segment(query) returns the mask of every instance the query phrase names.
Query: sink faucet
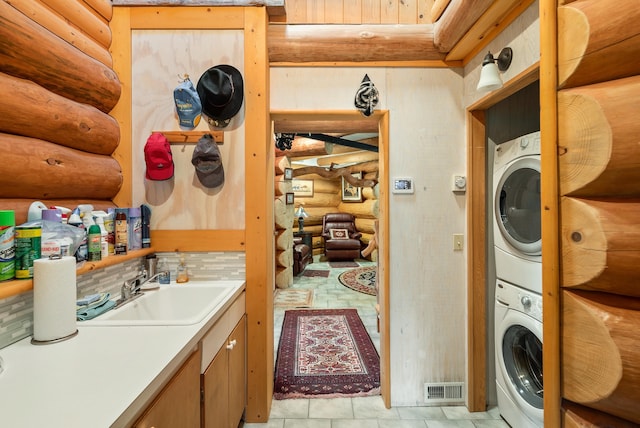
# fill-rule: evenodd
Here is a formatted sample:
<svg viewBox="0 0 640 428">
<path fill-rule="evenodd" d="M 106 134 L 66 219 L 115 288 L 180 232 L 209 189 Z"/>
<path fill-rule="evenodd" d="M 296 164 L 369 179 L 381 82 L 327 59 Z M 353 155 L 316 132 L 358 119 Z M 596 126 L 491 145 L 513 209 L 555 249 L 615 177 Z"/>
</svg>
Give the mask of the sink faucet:
<svg viewBox="0 0 640 428">
<path fill-rule="evenodd" d="M 161 275 L 169 273 L 166 271 L 161 271 L 149 278 L 147 278 L 147 272 L 143 269 L 133 278 L 124 281 L 123 285 L 121 287 L 121 297 L 116 302 L 116 308 L 144 294 L 140 290 L 142 285 L 157 278 Z"/>
</svg>

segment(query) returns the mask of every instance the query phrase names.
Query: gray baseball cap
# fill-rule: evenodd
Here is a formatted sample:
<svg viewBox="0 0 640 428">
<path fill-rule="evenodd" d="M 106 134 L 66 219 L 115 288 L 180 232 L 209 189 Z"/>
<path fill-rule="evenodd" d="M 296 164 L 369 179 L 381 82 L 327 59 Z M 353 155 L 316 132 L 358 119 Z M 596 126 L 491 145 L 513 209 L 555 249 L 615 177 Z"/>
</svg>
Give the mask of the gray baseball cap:
<svg viewBox="0 0 640 428">
<path fill-rule="evenodd" d="M 214 188 L 223 185 L 224 181 L 224 172 L 220 152 L 217 144 L 214 138 L 211 134 L 204 134 L 199 140 L 194 150 L 192 158 L 192 163 L 195 168 L 197 176 L 202 185 L 208 188 Z"/>
</svg>

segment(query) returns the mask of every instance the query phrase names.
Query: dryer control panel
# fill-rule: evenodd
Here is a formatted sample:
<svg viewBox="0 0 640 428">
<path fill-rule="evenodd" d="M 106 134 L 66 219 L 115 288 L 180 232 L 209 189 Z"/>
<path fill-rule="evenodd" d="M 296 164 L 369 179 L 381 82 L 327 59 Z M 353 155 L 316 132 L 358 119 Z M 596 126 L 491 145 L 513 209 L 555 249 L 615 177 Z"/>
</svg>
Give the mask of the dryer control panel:
<svg viewBox="0 0 640 428">
<path fill-rule="evenodd" d="M 496 283 L 496 287 L 495 296 L 497 301 L 509 307 L 510 308 L 526 314 L 541 322 L 542 320 L 542 296 L 540 295 L 499 280 Z"/>
<path fill-rule="evenodd" d="M 522 156 L 540 155 L 540 132 L 538 131 L 514 139 L 495 146 L 494 157 L 494 169 L 495 169 Z"/>
</svg>

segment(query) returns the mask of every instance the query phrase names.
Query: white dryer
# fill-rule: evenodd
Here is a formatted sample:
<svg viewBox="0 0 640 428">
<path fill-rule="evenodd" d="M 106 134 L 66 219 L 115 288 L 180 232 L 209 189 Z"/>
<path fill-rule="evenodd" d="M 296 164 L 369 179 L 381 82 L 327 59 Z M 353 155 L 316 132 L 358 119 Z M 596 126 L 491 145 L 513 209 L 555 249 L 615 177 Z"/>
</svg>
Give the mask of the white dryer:
<svg viewBox="0 0 640 428">
<path fill-rule="evenodd" d="M 540 428 L 544 427 L 543 408 L 542 332 L 542 296 L 537 294 L 497 279 L 495 297 L 495 326 L 496 382 L 497 398 L 500 414 L 513 428 Z"/>
<path fill-rule="evenodd" d="M 540 132 L 537 131 L 496 146 L 494 153 L 493 180 L 494 215 L 494 238 L 496 274 L 498 278 L 538 293 L 542 293 L 541 236 L 540 182 Z"/>
</svg>

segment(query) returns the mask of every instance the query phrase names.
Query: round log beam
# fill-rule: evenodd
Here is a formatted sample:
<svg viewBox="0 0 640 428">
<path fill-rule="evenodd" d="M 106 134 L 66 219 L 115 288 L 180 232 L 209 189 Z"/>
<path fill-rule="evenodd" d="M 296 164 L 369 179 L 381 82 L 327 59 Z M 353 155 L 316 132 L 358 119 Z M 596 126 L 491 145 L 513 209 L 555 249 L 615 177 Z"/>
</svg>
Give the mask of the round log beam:
<svg viewBox="0 0 640 428">
<path fill-rule="evenodd" d="M 640 297 L 640 286 L 637 279 L 640 275 L 640 225 L 637 220 L 640 216 L 640 201 L 600 201 L 563 197 L 561 203 L 562 228 L 561 232 L 562 252 L 562 286 L 579 288 Z"/>
<path fill-rule="evenodd" d="M 619 0 L 614 3 L 600 0 L 580 0 L 558 7 L 558 84 L 560 88 L 574 87 L 622 78 L 640 74 L 640 61 L 631 53 L 640 51 L 640 27 L 637 23 L 640 19 L 640 9 L 637 0 Z M 612 14 L 611 7 L 621 12 Z"/>
<path fill-rule="evenodd" d="M 111 155 L 118 145 L 120 137 L 120 129 L 116 119 L 89 105 L 76 102 L 47 90 L 41 86 L 27 80 L 0 73 L 0 97 L 3 101 L 0 105 L 0 132 L 45 140 L 68 147 L 96 154 Z"/>
<path fill-rule="evenodd" d="M 640 97 L 640 76 L 565 90 L 558 92 L 558 124 L 560 193 L 564 195 L 585 196 L 640 196 L 640 123 L 633 112 L 637 111 L 637 101 Z"/>
<path fill-rule="evenodd" d="M 637 428 L 637 424 L 622 419 L 605 413 L 569 402 L 565 400 L 562 405 L 562 420 L 564 428 L 601 428 L 605 427 L 628 428 Z"/>
<path fill-rule="evenodd" d="M 0 1 L 0 71 L 16 76 L 31 80 L 53 92 L 78 102 L 91 105 L 106 113 L 114 107 L 119 99 L 121 91 L 121 85 L 116 74 L 113 70 L 89 56 L 39 25 L 5 2 Z"/>
<path fill-rule="evenodd" d="M 640 398 L 640 348 L 637 338 L 637 327 L 640 323 L 640 300 L 603 293 L 564 290 L 562 294 L 562 350 L 561 354 L 562 368 L 562 386 L 563 396 L 570 401 L 585 405 L 636 423 L 640 424 L 640 413 L 637 408 Z"/>
<path fill-rule="evenodd" d="M 110 156 L 92 154 L 65 147 L 42 140 L 5 134 L 0 134 L 0 151 L 3 155 L 3 172 L 0 176 L 0 198 L 64 199 L 112 199 L 118 192 L 124 180 L 118 162 Z"/>
<path fill-rule="evenodd" d="M 294 63 L 317 62 L 415 61 L 430 60 L 444 61 L 445 55 L 434 46 L 433 24 L 395 25 L 346 25 L 342 24 L 330 25 L 293 25 L 271 24 L 268 29 L 267 43 L 270 62 L 287 62 Z"/>
</svg>

